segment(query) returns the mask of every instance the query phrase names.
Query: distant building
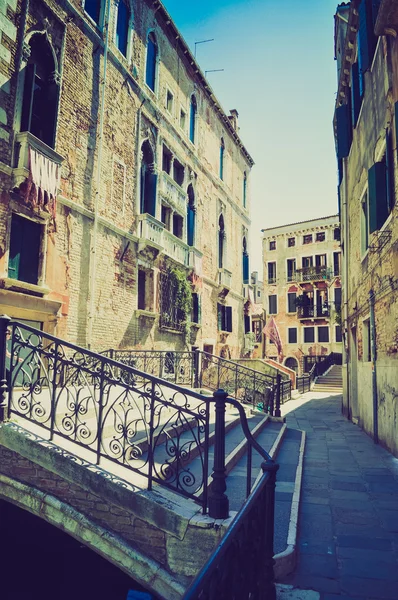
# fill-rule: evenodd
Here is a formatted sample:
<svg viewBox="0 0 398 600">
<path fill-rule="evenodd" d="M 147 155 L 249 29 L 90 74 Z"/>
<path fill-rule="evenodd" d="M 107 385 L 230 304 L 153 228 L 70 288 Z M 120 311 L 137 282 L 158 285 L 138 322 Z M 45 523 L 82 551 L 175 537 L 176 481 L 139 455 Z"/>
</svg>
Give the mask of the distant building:
<svg viewBox="0 0 398 600">
<path fill-rule="evenodd" d="M 340 326 L 341 294 L 340 272 L 341 268 L 340 229 L 338 215 L 326 217 L 263 230 L 264 302 L 267 324 L 272 317 L 278 329 L 282 344 L 282 357 L 278 357 L 277 347 L 266 338 L 265 343 L 265 357 L 277 360 L 281 358 L 284 365 L 299 373 L 308 372 L 314 361 L 332 352 L 341 353 L 341 330 Z"/>
<path fill-rule="evenodd" d="M 343 367 L 343 382 L 344 390 L 343 409 L 347 416 L 398 456 L 398 222 L 397 193 L 398 181 L 397 158 L 398 129 L 398 4 L 395 0 L 353 0 L 348 4 L 339 5 L 335 18 L 335 45 L 338 70 L 338 85 L 334 125 L 339 176 L 339 196 L 342 232 L 343 264 L 343 324 L 345 348 Z"/>
</svg>

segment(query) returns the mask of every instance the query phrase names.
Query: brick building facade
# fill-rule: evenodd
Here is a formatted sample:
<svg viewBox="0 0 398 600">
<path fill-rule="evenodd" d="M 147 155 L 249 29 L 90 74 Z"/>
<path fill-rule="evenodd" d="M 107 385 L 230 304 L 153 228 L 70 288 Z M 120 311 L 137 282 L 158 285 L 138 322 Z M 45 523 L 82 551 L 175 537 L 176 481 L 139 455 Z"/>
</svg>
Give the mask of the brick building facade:
<svg viewBox="0 0 398 600">
<path fill-rule="evenodd" d="M 282 357 L 278 355 L 277 346 L 266 337 L 265 344 L 265 357 L 281 361 L 286 366 L 299 373 L 308 372 L 314 360 L 333 352 L 341 353 L 341 331 L 339 321 L 341 302 L 340 268 L 341 260 L 339 219 L 337 215 L 263 230 L 264 305 L 268 323 L 272 317 L 278 329 L 282 345 Z"/>
<path fill-rule="evenodd" d="M 249 277 L 248 251 L 250 171 L 253 161 L 239 138 L 238 113 L 225 114 L 165 8 L 159 1 L 101 0 L 6 0 L 0 8 L 0 300 L 2 311 L 87 347 L 101 350 L 108 347 L 134 347 L 181 350 L 192 345 L 229 356 L 240 356 L 244 342 L 244 305 L 243 284 Z M 192 313 L 188 316 L 180 300 L 186 279 L 193 294 Z"/>
<path fill-rule="evenodd" d="M 396 1 L 386 0 L 379 2 L 354 0 L 338 7 L 335 19 L 335 46 L 338 71 L 338 89 L 335 114 L 336 149 L 339 167 L 339 190 L 342 231 L 343 263 L 343 317 L 345 356 L 343 367 L 344 399 L 343 406 L 345 414 L 398 456 L 398 229 L 396 196 L 398 183 L 397 158 L 398 104 L 398 9 Z"/>
</svg>

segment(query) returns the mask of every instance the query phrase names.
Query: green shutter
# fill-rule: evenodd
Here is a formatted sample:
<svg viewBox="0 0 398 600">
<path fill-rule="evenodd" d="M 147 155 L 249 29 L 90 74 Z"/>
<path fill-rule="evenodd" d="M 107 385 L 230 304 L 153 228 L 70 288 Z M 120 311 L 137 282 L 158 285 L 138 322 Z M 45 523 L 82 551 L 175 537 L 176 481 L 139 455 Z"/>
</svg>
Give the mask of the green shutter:
<svg viewBox="0 0 398 600">
<path fill-rule="evenodd" d="M 8 277 L 15 279 L 19 279 L 19 275 L 21 255 L 23 235 L 23 220 L 18 215 L 13 215 L 11 223 L 10 248 L 9 252 L 8 273 Z"/>
<path fill-rule="evenodd" d="M 351 123 L 350 112 L 348 104 L 343 104 L 336 109 L 337 140 L 337 158 L 340 159 L 347 157 L 349 153 L 351 145 L 352 137 Z"/>
<path fill-rule="evenodd" d="M 225 307 L 221 306 L 223 305 L 217 304 L 217 314 L 218 326 L 218 330 L 221 331 L 223 330 L 223 310 L 221 310 Z"/>
<path fill-rule="evenodd" d="M 226 328 L 225 330 L 229 332 L 232 332 L 232 307 L 230 306 L 226 306 L 225 309 L 226 324 Z"/>
<path fill-rule="evenodd" d="M 369 219 L 370 233 L 372 233 L 380 228 L 383 224 L 388 216 L 387 197 L 386 174 L 386 163 L 385 161 L 376 163 L 368 170 L 369 211 Z"/>
<path fill-rule="evenodd" d="M 352 120 L 353 126 L 355 129 L 357 122 L 361 106 L 361 100 L 359 81 L 359 72 L 358 61 L 352 65 L 351 74 L 351 98 L 352 116 Z"/>
</svg>

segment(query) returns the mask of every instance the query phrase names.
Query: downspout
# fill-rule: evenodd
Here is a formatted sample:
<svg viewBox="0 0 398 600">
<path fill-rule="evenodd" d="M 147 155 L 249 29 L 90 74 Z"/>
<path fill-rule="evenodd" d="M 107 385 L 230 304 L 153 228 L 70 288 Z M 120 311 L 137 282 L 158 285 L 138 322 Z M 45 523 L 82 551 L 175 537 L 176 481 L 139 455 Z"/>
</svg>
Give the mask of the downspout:
<svg viewBox="0 0 398 600">
<path fill-rule="evenodd" d="M 343 275 L 342 279 L 343 297 L 343 321 L 344 337 L 346 341 L 344 345 L 344 349 L 346 368 L 346 387 L 347 409 L 347 417 L 351 419 L 350 410 L 350 386 L 349 363 L 350 353 L 349 342 L 350 338 L 348 330 L 348 241 L 349 237 L 348 232 L 348 205 L 347 201 L 348 193 L 348 180 L 347 158 L 343 158 L 343 190 L 342 199 L 343 245 L 343 254 L 344 258 L 343 265 Z"/>
<path fill-rule="evenodd" d="M 373 412 L 373 436 L 375 445 L 379 442 L 378 429 L 378 407 L 377 384 L 376 361 L 376 335 L 375 318 L 374 307 L 375 297 L 372 288 L 369 292 L 370 316 L 371 353 L 372 369 L 372 390 Z"/>
<path fill-rule="evenodd" d="M 87 346 L 90 350 L 92 344 L 94 319 L 95 311 L 96 274 L 97 264 L 97 246 L 100 190 L 101 176 L 101 165 L 103 141 L 104 114 L 107 66 L 109 35 L 111 0 L 107 0 L 106 7 L 106 16 L 104 22 L 104 26 L 106 33 L 105 37 L 103 63 L 103 70 L 100 113 L 99 116 L 99 127 L 98 144 L 97 167 L 96 190 L 94 202 L 94 212 L 93 227 L 90 251 L 90 264 L 89 301 L 87 339 Z"/>
</svg>

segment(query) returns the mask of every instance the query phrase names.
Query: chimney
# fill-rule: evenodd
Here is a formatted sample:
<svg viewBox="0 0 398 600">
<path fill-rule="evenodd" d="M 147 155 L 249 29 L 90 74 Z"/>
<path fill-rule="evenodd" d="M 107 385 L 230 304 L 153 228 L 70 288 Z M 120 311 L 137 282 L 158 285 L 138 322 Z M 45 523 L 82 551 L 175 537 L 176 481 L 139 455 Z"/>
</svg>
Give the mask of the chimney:
<svg viewBox="0 0 398 600">
<path fill-rule="evenodd" d="M 239 115 L 237 110 L 235 109 L 231 109 L 230 112 L 229 119 L 235 131 L 238 132 L 239 130 L 238 123 L 238 119 Z"/>
</svg>

